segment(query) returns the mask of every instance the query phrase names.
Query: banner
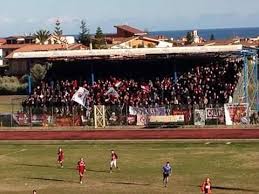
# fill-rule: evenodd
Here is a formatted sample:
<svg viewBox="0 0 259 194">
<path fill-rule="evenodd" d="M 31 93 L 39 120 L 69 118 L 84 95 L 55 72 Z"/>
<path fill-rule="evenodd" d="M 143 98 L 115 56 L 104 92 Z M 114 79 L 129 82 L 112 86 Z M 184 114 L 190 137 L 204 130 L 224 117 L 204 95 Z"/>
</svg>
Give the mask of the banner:
<svg viewBox="0 0 259 194">
<path fill-rule="evenodd" d="M 248 124 L 249 122 L 248 108 L 248 104 L 246 103 L 235 103 L 233 104 L 225 104 L 224 107 L 225 113 L 226 125 L 233 125 Z"/>
<path fill-rule="evenodd" d="M 127 124 L 130 125 L 136 125 L 137 123 L 137 117 L 135 116 L 128 116 L 127 119 Z"/>
<path fill-rule="evenodd" d="M 204 110 L 200 110 L 196 109 L 195 111 L 194 109 L 194 125 L 199 126 L 204 126 L 205 124 L 205 112 Z"/>
<path fill-rule="evenodd" d="M 48 123 L 47 118 L 48 120 L 48 116 L 44 114 L 33 114 L 31 120 L 32 125 L 35 126 L 46 126 L 44 125 Z"/>
<path fill-rule="evenodd" d="M 82 87 L 80 87 L 77 92 L 73 95 L 72 100 L 85 107 L 86 101 L 87 96 L 89 95 L 89 91 L 86 89 Z"/>
<path fill-rule="evenodd" d="M 224 109 L 222 108 L 206 108 L 205 111 L 206 116 L 206 120 L 219 119 L 223 117 L 224 119 Z"/>
<path fill-rule="evenodd" d="M 32 114 L 30 119 L 30 115 L 25 113 L 16 113 L 18 114 L 13 114 L 13 119 L 15 123 L 19 126 L 31 126 L 29 125 L 36 126 L 47 126 L 50 122 L 49 117 L 51 116 L 44 114 Z"/>
<path fill-rule="evenodd" d="M 20 126 L 29 126 L 30 124 L 30 116 L 28 114 L 24 113 L 16 113 L 18 114 L 13 114 L 13 118 L 17 125 Z"/>
<path fill-rule="evenodd" d="M 148 116 L 165 116 L 166 114 L 166 109 L 165 107 L 149 108 L 143 108 L 131 107 L 130 105 L 129 110 L 129 114 L 137 116 L 137 125 L 139 126 L 143 126 L 147 124 L 148 120 Z"/>
<path fill-rule="evenodd" d="M 150 115 L 155 116 L 165 116 L 166 114 L 166 109 L 165 107 L 149 108 L 141 108 L 131 107 L 130 105 L 129 110 L 129 114 L 132 115 L 143 115 L 152 116 Z"/>
<path fill-rule="evenodd" d="M 184 115 L 184 118 L 185 124 L 189 124 L 191 121 L 191 113 L 190 115 L 191 111 L 187 110 L 173 110 L 172 113 L 172 115 Z"/>
<path fill-rule="evenodd" d="M 149 118 L 148 122 L 151 123 L 184 123 L 184 115 L 171 115 L 169 116 L 149 116 Z"/>
<path fill-rule="evenodd" d="M 138 114 L 137 117 L 137 126 L 142 126 L 146 125 L 148 120 L 148 116 L 146 115 L 142 115 Z"/>
<path fill-rule="evenodd" d="M 71 116 L 60 116 L 56 117 L 55 122 L 56 126 L 61 127 L 66 126 L 64 127 L 71 126 L 82 126 L 82 121 L 81 116 L 77 115 L 79 116 L 74 116 L 74 118 Z"/>
</svg>

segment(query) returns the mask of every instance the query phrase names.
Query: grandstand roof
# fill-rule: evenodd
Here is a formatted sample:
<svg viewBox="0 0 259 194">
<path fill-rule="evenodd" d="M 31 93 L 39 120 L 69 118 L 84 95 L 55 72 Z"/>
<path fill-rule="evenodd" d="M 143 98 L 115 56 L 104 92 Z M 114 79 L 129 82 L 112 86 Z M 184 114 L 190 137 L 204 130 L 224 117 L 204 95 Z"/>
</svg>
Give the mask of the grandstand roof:
<svg viewBox="0 0 259 194">
<path fill-rule="evenodd" d="M 222 46 L 197 46 L 183 47 L 161 48 L 149 48 L 127 49 L 118 49 L 84 50 L 62 50 L 44 51 L 22 52 L 13 52 L 12 55 L 8 56 L 9 59 L 23 59 L 46 58 L 90 58 L 88 59 L 95 58 L 110 58 L 110 59 L 114 58 L 118 59 L 119 58 L 137 58 L 142 56 L 153 55 L 163 55 L 186 54 L 195 54 L 218 53 L 228 53 L 241 52 L 244 46 L 241 45 L 226 45 Z"/>
</svg>

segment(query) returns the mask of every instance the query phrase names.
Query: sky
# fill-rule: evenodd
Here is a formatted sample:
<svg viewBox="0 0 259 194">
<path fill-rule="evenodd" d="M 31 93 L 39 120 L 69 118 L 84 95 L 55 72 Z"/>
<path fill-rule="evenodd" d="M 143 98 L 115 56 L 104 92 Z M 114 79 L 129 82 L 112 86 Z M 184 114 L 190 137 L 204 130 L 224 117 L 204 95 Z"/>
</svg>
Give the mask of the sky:
<svg viewBox="0 0 259 194">
<path fill-rule="evenodd" d="M 40 29 L 46 29 L 52 32 L 54 28 L 55 21 L 59 18 L 64 34 L 78 34 L 80 30 L 80 20 L 85 20 L 92 34 L 98 26 L 102 27 L 104 32 L 115 32 L 114 25 L 122 24 L 126 24 L 150 31 L 171 30 L 186 30 L 197 29 L 220 28 L 243 27 L 259 27 L 259 0 L 90 0 L 0 0 L 1 11 L 0 12 L 0 37 L 15 35 L 21 35 L 33 33 Z"/>
</svg>

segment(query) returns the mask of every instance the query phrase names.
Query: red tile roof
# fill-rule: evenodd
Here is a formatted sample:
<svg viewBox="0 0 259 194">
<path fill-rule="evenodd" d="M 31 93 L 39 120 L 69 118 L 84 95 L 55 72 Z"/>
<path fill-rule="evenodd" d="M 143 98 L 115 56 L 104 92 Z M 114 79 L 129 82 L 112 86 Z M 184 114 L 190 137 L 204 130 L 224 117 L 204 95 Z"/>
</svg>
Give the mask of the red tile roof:
<svg viewBox="0 0 259 194">
<path fill-rule="evenodd" d="M 151 37 L 144 36 L 140 38 L 143 40 L 144 40 L 157 43 L 159 42 L 159 40 Z"/>
<path fill-rule="evenodd" d="M 0 45 L 7 43 L 6 42 L 6 40 L 2 38 L 0 38 Z"/>
<path fill-rule="evenodd" d="M 141 34 L 139 35 L 146 34 L 145 32 L 136 28 L 126 25 L 119 25 L 117 26 L 113 26 L 116 28 L 129 32 L 135 35 L 138 35 Z"/>
<path fill-rule="evenodd" d="M 17 49 L 6 57 L 7 58 L 12 58 L 14 53 L 19 52 L 29 52 L 46 51 L 63 50 L 77 50 L 86 49 L 86 46 L 85 46 L 81 44 L 76 44 L 68 45 L 56 44 L 50 45 L 52 44 L 46 45 L 35 44 L 32 44 L 28 45 L 21 47 Z"/>
<path fill-rule="evenodd" d="M 152 39 L 161 40 L 169 40 L 169 38 L 163 35 L 157 35 L 153 36 L 144 36 Z"/>
<path fill-rule="evenodd" d="M 86 47 L 81 44 L 77 44 L 67 45 L 67 46 L 63 44 L 52 44 L 44 45 L 36 44 L 32 44 L 20 48 L 15 51 L 16 52 L 26 52 L 41 51 L 45 51 L 62 50 L 68 50 L 85 49 Z"/>
<path fill-rule="evenodd" d="M 212 46 L 213 44 L 213 46 L 220 45 L 231 45 L 236 44 L 241 42 L 231 39 L 227 39 L 229 40 L 210 40 L 205 42 L 204 45 L 208 46 Z"/>
<path fill-rule="evenodd" d="M 30 45 L 32 44 L 4 44 L 0 46 L 0 49 L 18 49 L 25 46 Z"/>
</svg>

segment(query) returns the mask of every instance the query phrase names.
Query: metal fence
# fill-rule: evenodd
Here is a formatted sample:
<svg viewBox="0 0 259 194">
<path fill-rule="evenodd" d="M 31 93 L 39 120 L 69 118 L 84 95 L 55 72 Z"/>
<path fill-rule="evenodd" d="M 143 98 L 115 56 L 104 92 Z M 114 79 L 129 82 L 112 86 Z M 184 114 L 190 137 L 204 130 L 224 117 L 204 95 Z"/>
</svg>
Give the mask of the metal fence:
<svg viewBox="0 0 259 194">
<path fill-rule="evenodd" d="M 201 105 L 167 105 L 156 107 L 132 107 L 125 105 L 118 106 L 117 104 L 112 106 L 105 106 L 105 113 L 104 117 L 106 126 L 143 126 L 147 124 L 146 118 L 151 115 L 154 116 L 162 115 L 160 116 L 181 115 L 184 117 L 184 121 L 176 124 L 192 126 L 190 125 L 226 125 L 226 117 L 224 107 L 224 105 L 209 105 L 205 106 Z M 83 107 L 78 105 L 68 106 L 54 106 L 50 105 L 46 106 L 21 106 L 21 104 L 13 102 L 12 104 L 0 104 L 0 127 L 55 127 L 75 127 L 79 126 L 84 127 L 94 127 L 95 122 L 94 107 Z M 247 119 L 247 123 L 254 124 L 259 124 L 258 112 L 248 111 L 242 108 L 242 112 L 246 112 Z M 241 120 L 242 115 L 240 114 L 241 109 L 236 112 L 232 113 L 231 119 L 236 120 L 235 123 L 242 122 L 244 121 L 237 121 L 237 119 Z M 234 118 L 236 114 L 241 115 L 240 118 Z"/>
</svg>

